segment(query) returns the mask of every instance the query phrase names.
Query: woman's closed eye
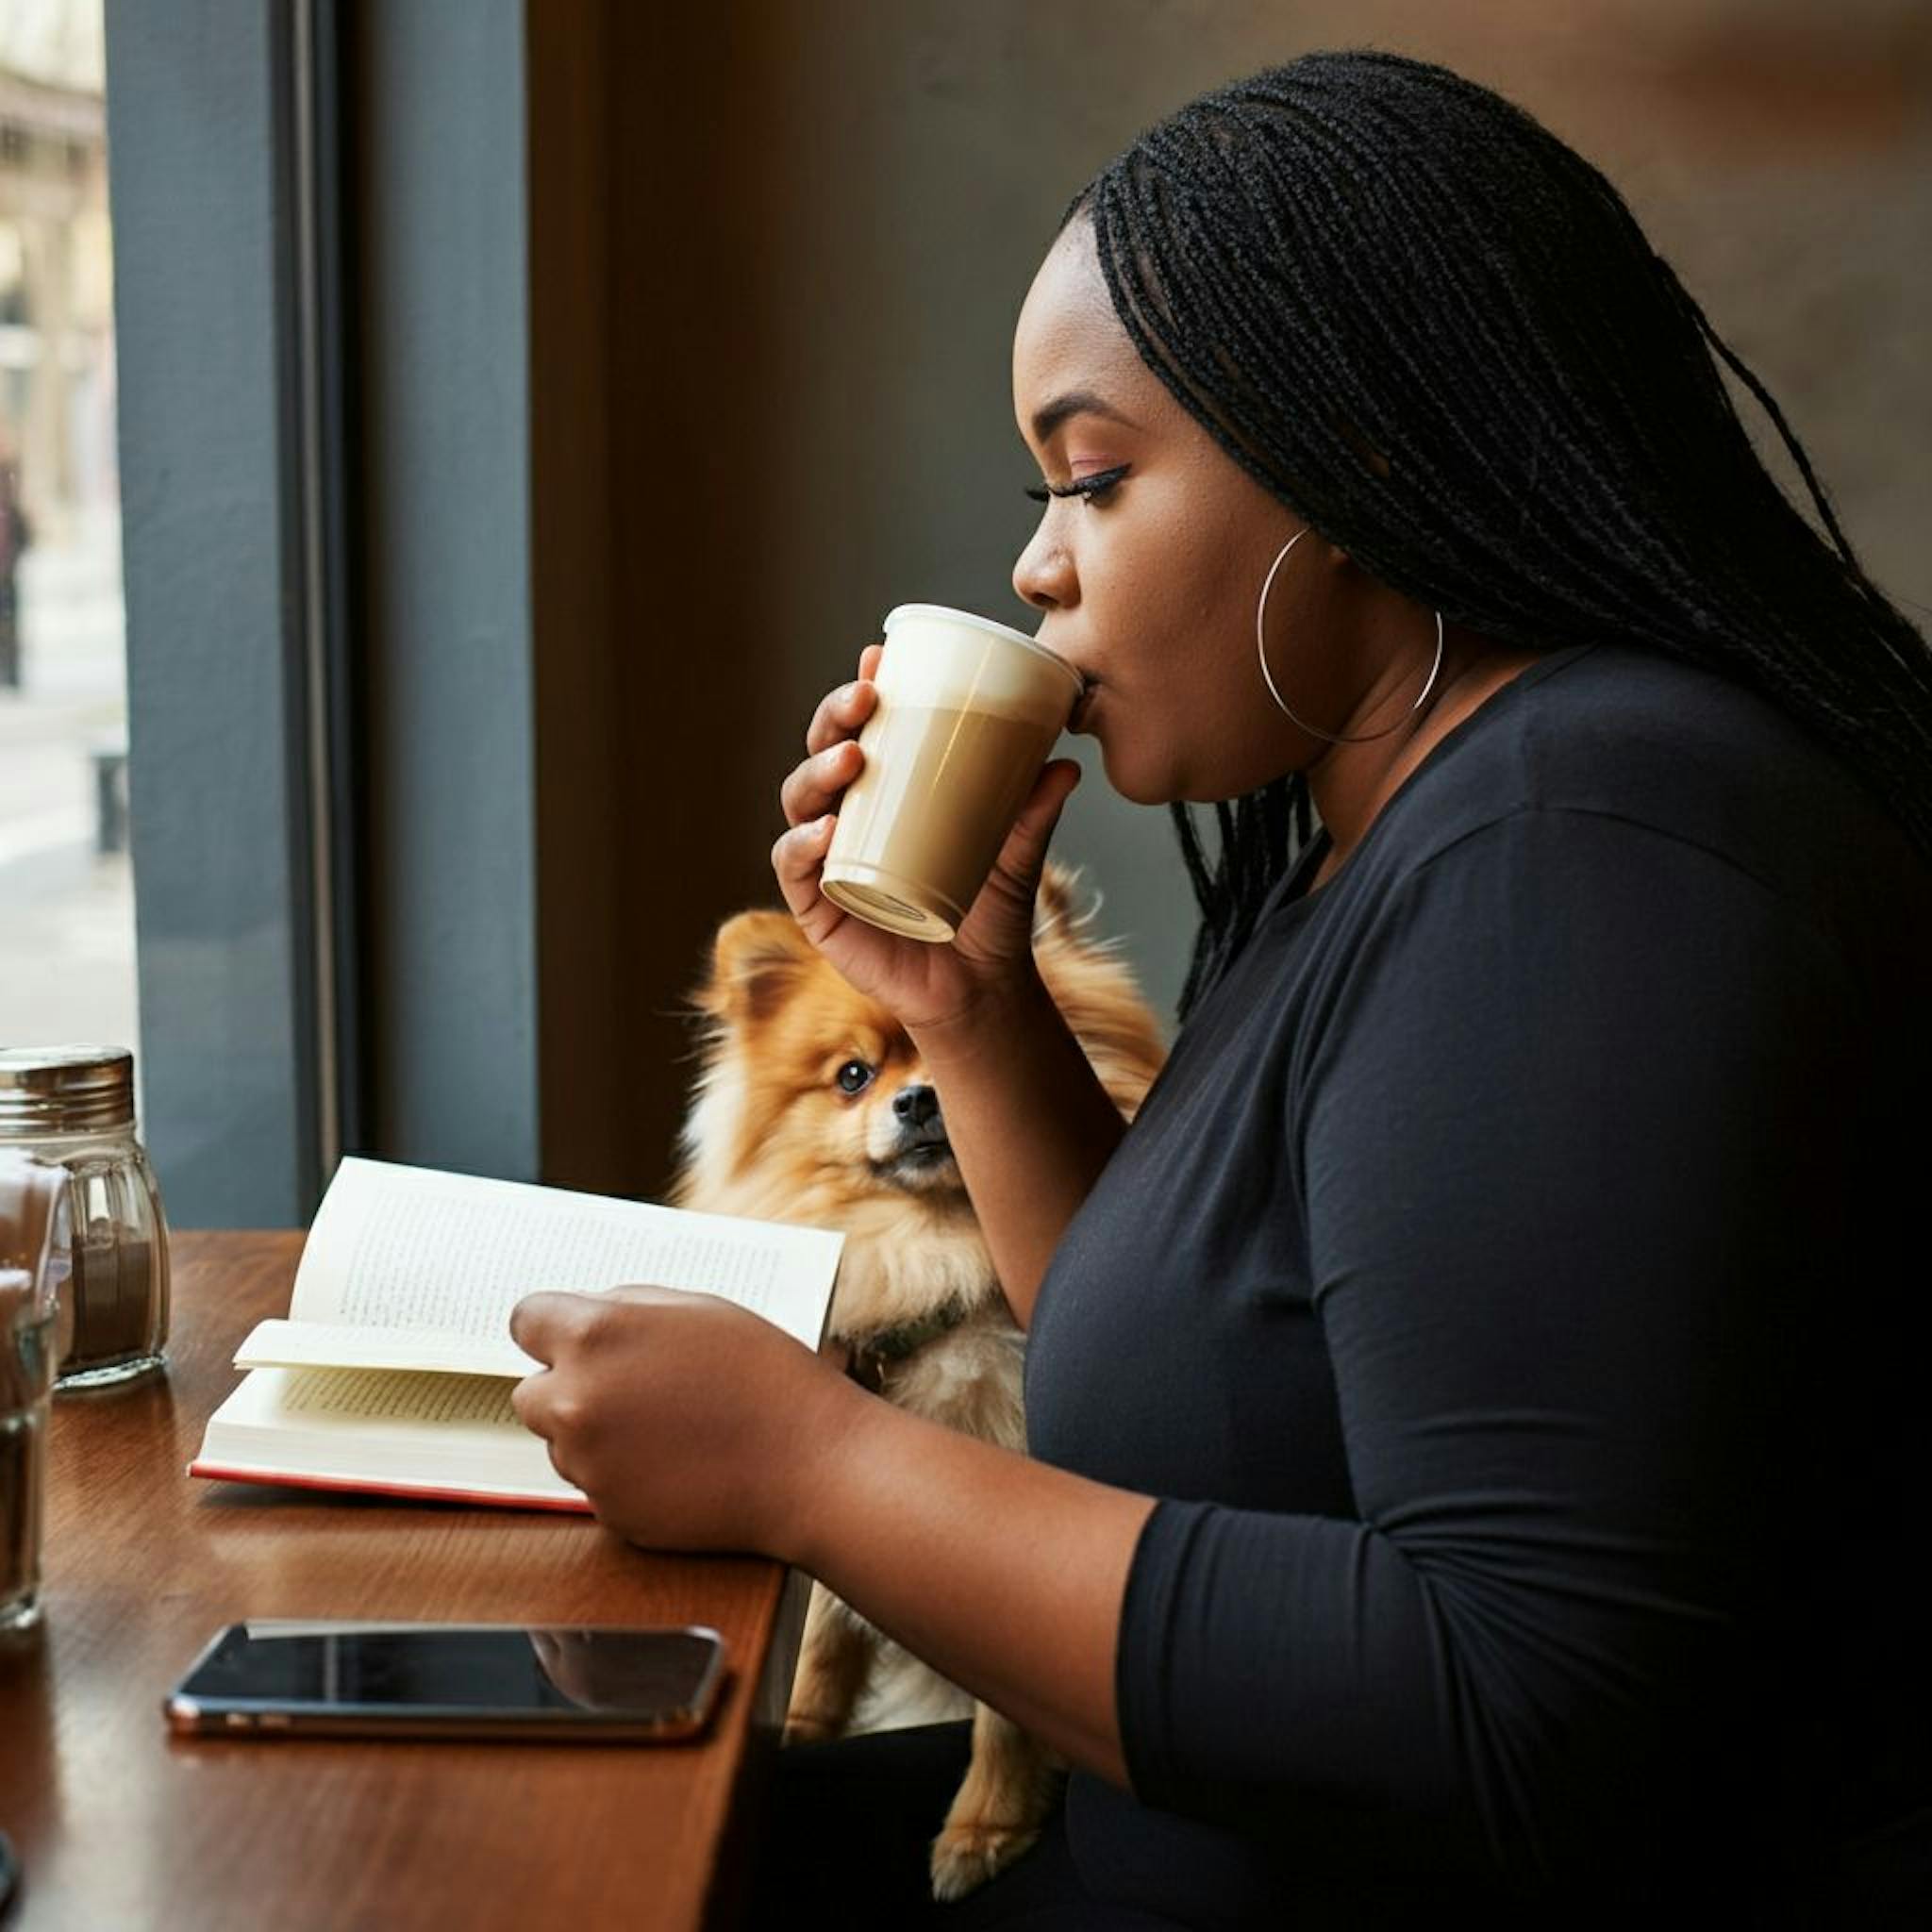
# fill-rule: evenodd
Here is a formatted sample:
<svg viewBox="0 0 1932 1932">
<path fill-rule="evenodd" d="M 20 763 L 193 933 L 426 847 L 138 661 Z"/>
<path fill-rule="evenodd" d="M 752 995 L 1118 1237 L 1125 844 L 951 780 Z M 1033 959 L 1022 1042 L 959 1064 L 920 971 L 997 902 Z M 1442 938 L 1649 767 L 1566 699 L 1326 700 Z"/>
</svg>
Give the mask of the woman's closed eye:
<svg viewBox="0 0 1932 1932">
<path fill-rule="evenodd" d="M 1082 497 L 1091 504 L 1103 500 L 1126 475 L 1130 466 L 1123 464 L 1074 480 L 1064 487 L 1046 484 L 1027 488 L 1025 493 L 1029 498 L 1043 504 L 1052 499 Z"/>
</svg>

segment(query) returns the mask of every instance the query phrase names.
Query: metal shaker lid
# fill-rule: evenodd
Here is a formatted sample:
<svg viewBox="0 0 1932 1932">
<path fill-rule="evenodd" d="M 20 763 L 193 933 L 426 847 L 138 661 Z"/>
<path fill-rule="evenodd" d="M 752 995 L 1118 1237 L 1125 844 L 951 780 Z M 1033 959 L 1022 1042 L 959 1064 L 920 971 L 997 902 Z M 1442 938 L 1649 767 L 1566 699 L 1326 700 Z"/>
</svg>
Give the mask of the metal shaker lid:
<svg viewBox="0 0 1932 1932">
<path fill-rule="evenodd" d="M 69 1044 L 42 1047 L 0 1047 L 0 1136 L 11 1138 L 131 1125 L 134 1119 L 133 1056 L 127 1048 L 92 1044 Z"/>
</svg>

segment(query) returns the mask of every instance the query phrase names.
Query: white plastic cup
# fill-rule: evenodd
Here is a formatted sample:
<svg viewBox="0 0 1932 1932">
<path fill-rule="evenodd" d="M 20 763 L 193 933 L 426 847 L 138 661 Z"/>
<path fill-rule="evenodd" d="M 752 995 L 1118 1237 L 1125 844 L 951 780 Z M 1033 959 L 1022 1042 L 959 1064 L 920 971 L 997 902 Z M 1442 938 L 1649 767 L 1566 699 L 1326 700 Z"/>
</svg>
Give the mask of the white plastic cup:
<svg viewBox="0 0 1932 1932">
<path fill-rule="evenodd" d="M 906 605 L 885 617 L 885 650 L 874 680 L 879 702 L 858 736 L 865 766 L 843 796 L 821 881 L 824 896 L 860 919 L 907 937 L 936 943 L 951 940 L 980 890 L 1044 762 L 1084 691 L 1081 675 L 1065 660 L 1019 631 L 971 613 L 932 605 Z"/>
</svg>

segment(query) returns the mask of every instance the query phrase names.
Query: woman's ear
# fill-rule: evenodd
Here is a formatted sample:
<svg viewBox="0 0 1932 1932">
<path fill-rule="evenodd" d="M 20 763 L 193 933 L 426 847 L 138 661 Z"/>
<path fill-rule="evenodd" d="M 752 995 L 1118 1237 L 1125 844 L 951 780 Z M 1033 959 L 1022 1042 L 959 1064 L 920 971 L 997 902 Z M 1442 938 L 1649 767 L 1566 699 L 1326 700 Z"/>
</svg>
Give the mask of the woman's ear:
<svg viewBox="0 0 1932 1932">
<path fill-rule="evenodd" d="M 695 997 L 699 1008 L 734 1025 L 763 1020 L 786 1001 L 801 976 L 818 958 L 791 915 L 766 909 L 737 914 L 721 927 L 714 941 L 709 979 Z"/>
</svg>

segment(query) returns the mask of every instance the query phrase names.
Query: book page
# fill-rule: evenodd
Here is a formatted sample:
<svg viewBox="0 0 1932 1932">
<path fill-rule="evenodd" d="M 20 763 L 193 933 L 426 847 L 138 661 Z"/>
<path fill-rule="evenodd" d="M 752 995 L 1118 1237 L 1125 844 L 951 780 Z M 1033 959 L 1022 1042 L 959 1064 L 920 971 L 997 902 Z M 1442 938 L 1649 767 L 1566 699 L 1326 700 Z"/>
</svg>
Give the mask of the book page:
<svg viewBox="0 0 1932 1932">
<path fill-rule="evenodd" d="M 235 1353 L 234 1366 L 244 1369 L 267 1367 L 342 1367 L 458 1374 L 520 1377 L 537 1371 L 541 1365 L 515 1346 L 506 1332 L 498 1337 L 469 1336 L 443 1330 L 377 1327 L 272 1319 L 259 1323 Z"/>
<path fill-rule="evenodd" d="M 518 1423 L 509 1402 L 513 1382 L 504 1377 L 324 1369 L 265 1368 L 250 1373 L 208 1421 L 195 1470 L 199 1474 L 307 1476 L 377 1488 L 491 1491 L 508 1497 L 582 1500 L 550 1465 L 546 1444 Z"/>
<path fill-rule="evenodd" d="M 509 1400 L 513 1384 L 503 1377 L 361 1371 L 346 1368 L 322 1368 L 290 1374 L 282 1383 L 277 1403 L 278 1418 L 351 1418 L 359 1421 L 399 1418 L 427 1424 L 475 1422 L 503 1424 L 522 1430 Z"/>
<path fill-rule="evenodd" d="M 343 1160 L 314 1222 L 300 1267 L 290 1314 L 304 1322 L 429 1330 L 496 1340 L 506 1336 L 508 1311 L 524 1294 L 544 1288 L 594 1291 L 627 1283 L 646 1283 L 719 1294 L 758 1313 L 811 1347 L 820 1340 L 843 1237 L 833 1231 L 702 1214 L 523 1184 L 482 1179 L 349 1158 Z"/>
</svg>

